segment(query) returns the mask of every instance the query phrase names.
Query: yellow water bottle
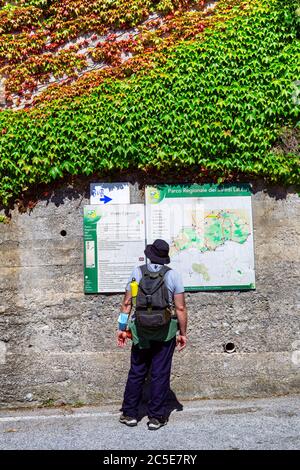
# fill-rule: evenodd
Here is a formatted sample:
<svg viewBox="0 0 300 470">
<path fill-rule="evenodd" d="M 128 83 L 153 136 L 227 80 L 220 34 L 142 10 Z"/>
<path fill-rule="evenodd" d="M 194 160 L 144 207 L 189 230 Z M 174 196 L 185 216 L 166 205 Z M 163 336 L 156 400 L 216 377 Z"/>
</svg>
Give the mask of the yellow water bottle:
<svg viewBox="0 0 300 470">
<path fill-rule="evenodd" d="M 131 282 L 130 283 L 131 293 L 133 305 L 136 305 L 136 299 L 138 292 L 138 283 L 134 277 L 133 277 Z"/>
</svg>

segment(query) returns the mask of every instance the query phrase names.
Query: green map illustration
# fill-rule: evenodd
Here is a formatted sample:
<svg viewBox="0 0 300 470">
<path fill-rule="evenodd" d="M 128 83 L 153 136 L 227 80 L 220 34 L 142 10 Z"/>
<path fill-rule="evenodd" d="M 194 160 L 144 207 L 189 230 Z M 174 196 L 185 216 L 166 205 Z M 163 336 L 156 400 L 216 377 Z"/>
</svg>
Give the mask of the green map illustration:
<svg viewBox="0 0 300 470">
<path fill-rule="evenodd" d="M 194 226 L 183 228 L 173 242 L 170 248 L 170 257 L 172 258 L 181 251 L 186 250 L 193 247 L 203 253 L 207 251 L 215 251 L 217 247 L 226 243 L 226 241 L 232 241 L 241 244 L 245 243 L 250 234 L 249 222 L 247 220 L 247 215 L 230 210 L 222 210 L 220 211 L 213 211 L 204 216 L 204 230 L 198 230 L 196 222 Z M 205 265 L 200 263 L 192 263 L 192 270 L 202 275 L 205 281 L 209 281 L 210 277 L 207 269 Z"/>
<path fill-rule="evenodd" d="M 244 243 L 250 234 L 249 229 L 249 222 L 247 221 L 245 216 L 243 217 L 233 211 L 226 210 L 222 210 L 218 212 L 212 212 L 205 216 L 204 228 L 204 232 L 202 233 L 197 229 L 196 225 L 192 227 L 183 228 L 178 236 L 173 242 L 170 253 L 172 257 L 177 251 L 181 251 L 189 248 L 193 246 L 202 252 L 210 250 L 215 250 L 218 246 L 222 245 L 229 240 L 239 243 Z"/>
</svg>

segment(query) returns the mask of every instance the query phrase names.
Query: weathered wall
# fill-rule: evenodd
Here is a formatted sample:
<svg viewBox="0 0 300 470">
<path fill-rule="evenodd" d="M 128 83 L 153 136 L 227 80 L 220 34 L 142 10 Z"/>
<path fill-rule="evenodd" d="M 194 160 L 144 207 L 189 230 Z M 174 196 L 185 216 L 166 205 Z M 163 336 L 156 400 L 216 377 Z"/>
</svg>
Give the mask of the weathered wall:
<svg viewBox="0 0 300 470">
<path fill-rule="evenodd" d="M 87 194 L 81 196 L 70 187 L 56 191 L 49 201 L 40 201 L 30 213 L 20 213 L 15 208 L 10 224 L 0 224 L 0 406 L 16 406 L 65 402 L 74 404 L 79 402 L 90 403 L 121 401 L 129 360 L 129 350 L 119 350 L 115 343 L 116 320 L 121 299 L 121 295 L 83 295 L 82 211 L 84 205 L 88 203 Z M 263 188 L 257 189 L 253 197 L 257 291 L 242 292 L 188 293 L 187 300 L 189 315 L 189 345 L 184 352 L 175 354 L 171 387 L 179 399 L 258 396 L 300 392 L 300 353 L 294 352 L 300 349 L 299 302 L 297 297 L 299 282 L 300 197 L 295 193 L 274 188 L 272 194 Z M 224 353 L 223 344 L 233 340 L 238 350 L 232 354 Z M 140 195 L 136 186 L 134 201 L 138 203 Z M 67 232 L 66 236 L 61 236 L 62 229 Z"/>
</svg>

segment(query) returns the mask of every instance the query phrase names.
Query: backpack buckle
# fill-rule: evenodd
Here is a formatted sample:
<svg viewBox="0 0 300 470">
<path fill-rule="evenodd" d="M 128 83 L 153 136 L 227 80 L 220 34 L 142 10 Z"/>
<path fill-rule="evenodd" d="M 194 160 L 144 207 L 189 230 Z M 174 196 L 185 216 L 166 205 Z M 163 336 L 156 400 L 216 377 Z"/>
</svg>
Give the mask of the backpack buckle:
<svg viewBox="0 0 300 470">
<path fill-rule="evenodd" d="M 151 294 L 149 295 L 150 294 L 146 295 L 146 299 L 147 305 L 148 306 L 152 304 L 152 296 Z"/>
</svg>

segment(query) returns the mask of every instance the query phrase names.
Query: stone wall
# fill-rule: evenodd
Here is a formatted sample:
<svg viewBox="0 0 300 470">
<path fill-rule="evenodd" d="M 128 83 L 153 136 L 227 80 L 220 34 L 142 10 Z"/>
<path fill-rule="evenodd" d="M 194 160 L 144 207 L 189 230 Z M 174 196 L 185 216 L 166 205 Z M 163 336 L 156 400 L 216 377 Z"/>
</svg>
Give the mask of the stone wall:
<svg viewBox="0 0 300 470">
<path fill-rule="evenodd" d="M 116 321 L 121 300 L 121 295 L 83 295 L 83 253 L 82 222 L 83 206 L 88 203 L 87 185 L 82 193 L 69 186 L 56 190 L 48 200 L 41 200 L 30 212 L 20 213 L 15 207 L 9 224 L 0 223 L 0 406 L 12 406 L 117 402 L 121 402 L 129 361 L 129 348 L 120 351 L 115 344 Z M 295 393 L 300 391 L 300 351 L 299 287 L 300 197 L 291 190 L 271 189 L 256 186 L 253 203 L 256 271 L 256 291 L 246 292 L 204 292 L 187 294 L 189 317 L 189 345 L 185 351 L 174 355 L 172 388 L 178 399 L 250 397 Z M 224 351 L 224 344 L 230 341 L 236 345 L 236 352 L 229 354 Z M 139 202 L 142 194 L 135 185 L 132 202 Z"/>
</svg>

